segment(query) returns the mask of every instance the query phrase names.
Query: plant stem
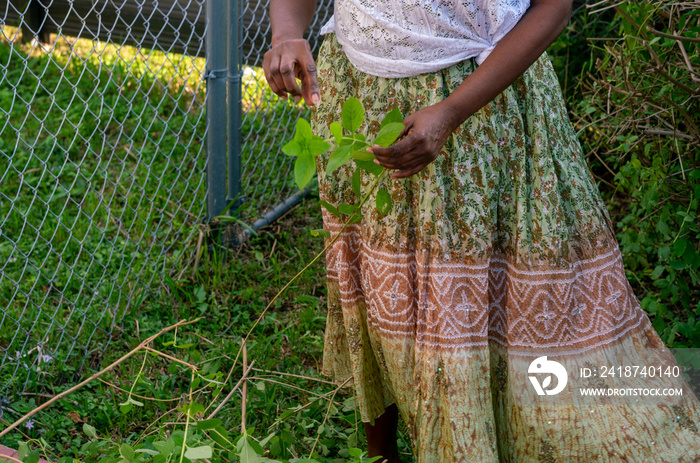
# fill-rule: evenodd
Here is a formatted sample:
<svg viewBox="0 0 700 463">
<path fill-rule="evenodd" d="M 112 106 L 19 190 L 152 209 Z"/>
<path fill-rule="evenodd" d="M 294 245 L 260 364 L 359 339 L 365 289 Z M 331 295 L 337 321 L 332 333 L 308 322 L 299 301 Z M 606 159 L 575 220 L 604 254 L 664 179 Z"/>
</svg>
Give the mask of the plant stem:
<svg viewBox="0 0 700 463">
<path fill-rule="evenodd" d="M 263 310 L 244 338 L 243 344 L 239 350 L 227 377 L 224 383 L 227 383 L 233 372 L 244 346 L 252 332 L 262 319 L 268 310 L 281 295 L 307 270 L 320 259 L 320 258 L 336 241 L 347 227 L 375 189 L 386 172 L 384 167 L 381 172 L 376 177 L 370 188 L 359 204 L 355 213 L 349 217 L 340 230 L 319 253 L 280 290 L 267 305 Z M 235 391 L 235 389 L 230 392 L 217 407 L 206 419 L 212 419 L 230 399 Z"/>
<path fill-rule="evenodd" d="M 247 392 L 247 375 L 246 375 L 242 385 L 241 422 L 241 430 L 244 435 L 246 432 L 246 414 Z M 242 343 L 243 355 L 243 370 L 246 371 L 248 367 L 247 363 L 247 346 L 245 338 Z"/>
<path fill-rule="evenodd" d="M 144 352 L 144 356 L 142 364 L 138 374 L 130 389 L 128 393 L 127 402 L 127 403 L 131 403 L 131 398 L 135 387 L 144 370 L 148 354 Z"/>
<path fill-rule="evenodd" d="M 189 405 L 187 409 L 185 427 L 185 429 L 183 437 L 183 441 L 181 449 L 180 462 L 181 463 L 183 462 L 185 451 L 188 432 L 191 412 L 192 402 L 192 384 L 194 380 L 194 370 L 191 373 L 191 380 L 189 390 Z"/>
<path fill-rule="evenodd" d="M 333 393 L 329 401 L 325 416 L 321 426 L 325 425 L 327 421 L 332 406 L 336 395 L 339 391 L 352 377 L 352 376 L 347 379 L 333 391 Z M 317 435 L 308 458 L 312 459 L 316 446 L 320 439 L 320 433 L 317 433 Z"/>
</svg>

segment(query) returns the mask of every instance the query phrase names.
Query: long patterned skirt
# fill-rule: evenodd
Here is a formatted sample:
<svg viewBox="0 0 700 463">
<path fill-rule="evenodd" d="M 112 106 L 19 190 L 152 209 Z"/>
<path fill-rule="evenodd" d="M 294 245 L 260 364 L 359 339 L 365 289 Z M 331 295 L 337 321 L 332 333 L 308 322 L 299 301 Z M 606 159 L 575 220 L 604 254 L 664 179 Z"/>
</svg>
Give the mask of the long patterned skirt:
<svg viewBox="0 0 700 463">
<path fill-rule="evenodd" d="M 363 221 L 348 226 L 327 253 L 328 314 L 322 372 L 341 382 L 351 377 L 362 420 L 370 423 L 394 402 L 409 430 L 417 463 L 665 462 L 687 463 L 700 461 L 700 404 L 634 296 L 626 276 L 608 212 L 589 170 L 564 105 L 558 81 L 545 54 L 516 82 L 456 130 L 434 162 L 408 179 L 383 178 L 380 186 L 392 194 L 393 209 L 382 218 L 372 197 L 363 207 Z M 312 113 L 313 132 L 330 139 L 329 123 L 340 120 L 340 105 L 351 96 L 361 100 L 367 116 L 361 129 L 371 140 L 385 114 L 397 106 L 404 116 L 446 98 L 476 67 L 470 59 L 440 71 L 407 78 L 385 79 L 363 73 L 352 67 L 332 33 L 325 39 L 317 62 L 322 99 Z M 325 174 L 327 155 L 318 157 L 320 197 L 332 204 L 359 202 L 352 188 L 353 162 L 330 175 Z M 682 395 L 651 396 L 641 388 L 683 387 Z M 334 237 L 342 228 L 342 221 L 324 210 L 324 226 Z M 626 389 L 615 396 L 589 397 L 579 391 L 587 387 L 601 390 Z M 362 172 L 363 195 L 373 178 Z"/>
</svg>

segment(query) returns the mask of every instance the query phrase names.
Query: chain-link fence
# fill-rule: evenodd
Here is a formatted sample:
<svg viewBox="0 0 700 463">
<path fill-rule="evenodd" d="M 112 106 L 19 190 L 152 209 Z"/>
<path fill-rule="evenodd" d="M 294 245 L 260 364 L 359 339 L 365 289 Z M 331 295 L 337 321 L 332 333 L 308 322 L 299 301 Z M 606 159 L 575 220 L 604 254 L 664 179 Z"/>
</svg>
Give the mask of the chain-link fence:
<svg viewBox="0 0 700 463">
<path fill-rule="evenodd" d="M 205 45 L 205 0 L 69 0 L 12 0 L 0 2 L 0 395 L 20 391 L 50 363 L 65 375 L 83 368 L 86 363 L 95 365 L 110 340 L 115 324 L 149 292 L 155 276 L 171 270 L 204 217 L 206 186 L 204 49 Z"/>
</svg>

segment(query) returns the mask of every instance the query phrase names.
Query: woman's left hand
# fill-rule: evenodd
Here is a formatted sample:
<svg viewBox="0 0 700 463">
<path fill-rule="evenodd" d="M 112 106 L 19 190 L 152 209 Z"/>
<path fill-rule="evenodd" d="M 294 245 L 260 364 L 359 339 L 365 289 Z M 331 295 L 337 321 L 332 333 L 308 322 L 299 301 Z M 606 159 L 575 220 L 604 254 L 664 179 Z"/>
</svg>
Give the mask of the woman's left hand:
<svg viewBox="0 0 700 463">
<path fill-rule="evenodd" d="M 388 147 L 373 146 L 367 149 L 375 155 L 377 164 L 388 169 L 396 170 L 390 178 L 395 179 L 408 177 L 420 171 L 436 159 L 442 148 L 453 131 L 460 123 L 446 106 L 439 103 L 434 105 L 423 108 L 407 117 L 403 122 L 405 128 L 395 143 Z"/>
</svg>

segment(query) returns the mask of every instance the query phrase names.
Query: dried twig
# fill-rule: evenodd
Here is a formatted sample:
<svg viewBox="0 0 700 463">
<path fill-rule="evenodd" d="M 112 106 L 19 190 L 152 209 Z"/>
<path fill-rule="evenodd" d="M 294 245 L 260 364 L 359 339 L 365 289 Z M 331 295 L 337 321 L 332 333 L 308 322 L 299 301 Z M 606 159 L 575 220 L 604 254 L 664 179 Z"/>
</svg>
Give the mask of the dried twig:
<svg viewBox="0 0 700 463">
<path fill-rule="evenodd" d="M 30 411 L 2 431 L 0 433 L 0 439 L 6 435 L 28 419 L 59 400 L 81 388 L 85 385 L 112 370 L 137 353 L 143 350 L 149 344 L 162 335 L 170 331 L 179 327 L 189 325 L 198 322 L 201 317 L 191 321 L 187 321 L 183 320 L 175 324 L 165 328 L 142 342 L 136 347 L 113 363 L 78 384 L 55 396 L 51 399 L 40 406 Z"/>
</svg>

